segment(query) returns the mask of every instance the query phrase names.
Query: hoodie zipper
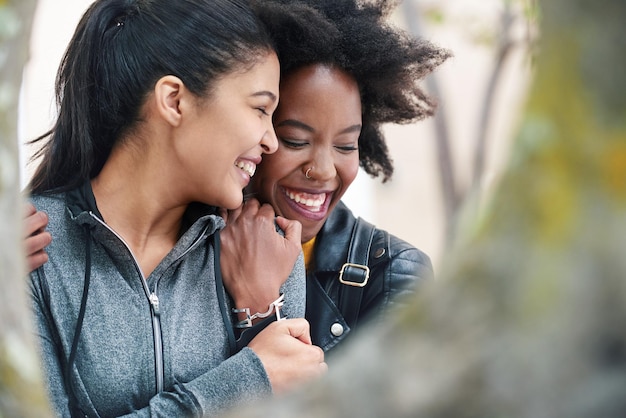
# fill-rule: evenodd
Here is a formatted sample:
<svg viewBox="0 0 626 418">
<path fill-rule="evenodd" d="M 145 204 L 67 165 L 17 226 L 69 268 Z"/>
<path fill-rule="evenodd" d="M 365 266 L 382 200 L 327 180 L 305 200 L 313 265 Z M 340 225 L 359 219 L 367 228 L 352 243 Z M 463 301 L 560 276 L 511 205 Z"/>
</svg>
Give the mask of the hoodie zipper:
<svg viewBox="0 0 626 418">
<path fill-rule="evenodd" d="M 152 308 L 152 321 L 154 338 L 155 356 L 155 371 L 156 377 L 157 393 L 163 392 L 164 386 L 164 377 L 163 344 L 162 339 L 160 319 L 159 300 L 156 294 L 156 285 L 155 287 L 155 291 L 149 294 L 149 298 Z M 145 279 L 142 281 L 147 285 Z"/>
<path fill-rule="evenodd" d="M 90 211 L 89 215 L 117 237 L 127 249 L 133 260 L 136 268 L 141 278 L 142 285 L 146 296 L 151 306 L 151 314 L 153 333 L 153 338 L 155 362 L 156 393 L 161 393 L 164 389 L 164 373 L 163 346 L 160 319 L 159 299 L 156 293 L 156 285 L 154 293 L 150 291 L 146 280 L 133 253 L 122 237 L 118 234 L 103 221 Z"/>
<path fill-rule="evenodd" d="M 164 361 L 163 344 L 160 317 L 160 302 L 156 292 L 157 290 L 158 281 L 155 281 L 154 291 L 150 291 L 145 277 L 133 253 L 122 237 L 99 218 L 91 211 L 89 211 L 90 216 L 112 233 L 119 239 L 126 248 L 134 261 L 136 268 L 141 278 L 142 285 L 145 293 L 151 306 L 151 315 L 153 331 L 153 337 L 155 361 L 156 391 L 158 394 L 164 390 Z M 209 226 L 207 225 L 197 239 L 178 257 L 173 261 L 176 262 L 182 258 L 199 244 L 205 236 Z"/>
</svg>

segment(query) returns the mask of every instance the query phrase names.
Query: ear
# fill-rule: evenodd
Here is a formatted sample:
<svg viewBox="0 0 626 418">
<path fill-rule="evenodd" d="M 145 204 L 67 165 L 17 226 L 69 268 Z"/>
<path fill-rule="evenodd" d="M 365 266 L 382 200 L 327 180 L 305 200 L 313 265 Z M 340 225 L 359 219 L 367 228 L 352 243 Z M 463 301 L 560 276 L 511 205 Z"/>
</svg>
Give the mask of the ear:
<svg viewBox="0 0 626 418">
<path fill-rule="evenodd" d="M 177 77 L 172 75 L 161 77 L 156 83 L 154 92 L 157 112 L 166 121 L 174 126 L 178 126 L 182 119 L 181 101 L 186 93 L 188 93 L 182 80 Z"/>
</svg>

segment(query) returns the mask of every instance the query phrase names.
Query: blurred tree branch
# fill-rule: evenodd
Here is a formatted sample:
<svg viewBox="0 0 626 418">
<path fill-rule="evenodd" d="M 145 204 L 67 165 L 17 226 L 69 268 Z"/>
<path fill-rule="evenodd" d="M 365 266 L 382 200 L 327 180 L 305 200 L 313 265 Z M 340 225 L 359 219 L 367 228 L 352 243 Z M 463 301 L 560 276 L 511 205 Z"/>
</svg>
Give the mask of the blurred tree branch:
<svg viewBox="0 0 626 418">
<path fill-rule="evenodd" d="M 534 0 L 502 0 L 502 9 L 500 13 L 499 24 L 490 29 L 492 33 L 483 34 L 475 42 L 483 42 L 488 38 L 487 47 L 493 50 L 493 64 L 489 72 L 482 102 L 474 107 L 480 110 L 477 116 L 479 120 L 474 140 L 475 143 L 471 157 L 472 171 L 472 178 L 468 187 L 463 187 L 457 176 L 459 171 L 455 165 L 452 149 L 453 139 L 450 134 L 450 119 L 443 106 L 438 108 L 434 117 L 435 135 L 435 143 L 444 213 L 444 249 L 449 249 L 457 233 L 457 221 L 460 209 L 469 196 L 480 192 L 485 172 L 485 159 L 489 151 L 488 145 L 489 129 L 493 122 L 494 104 L 500 81 L 503 77 L 506 64 L 511 54 L 516 47 L 526 48 L 529 52 L 535 41 L 534 37 L 537 20 L 537 7 Z M 421 10 L 421 0 L 406 0 L 401 3 L 408 29 L 414 36 L 425 37 L 421 16 L 425 15 L 427 19 L 441 25 L 446 21 L 445 13 L 437 6 L 431 6 L 425 10 Z M 426 86 L 431 95 L 441 102 L 455 100 L 443 96 L 438 75 L 434 73 L 426 79 Z M 514 29 L 520 20 L 526 21 L 526 34 L 520 40 Z"/>
</svg>

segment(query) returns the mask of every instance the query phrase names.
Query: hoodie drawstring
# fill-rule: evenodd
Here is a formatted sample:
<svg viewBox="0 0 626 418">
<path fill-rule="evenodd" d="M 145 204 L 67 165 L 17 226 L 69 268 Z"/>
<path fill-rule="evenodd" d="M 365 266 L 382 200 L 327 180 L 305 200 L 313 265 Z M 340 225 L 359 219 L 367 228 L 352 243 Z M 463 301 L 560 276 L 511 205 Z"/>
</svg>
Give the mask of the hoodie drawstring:
<svg viewBox="0 0 626 418">
<path fill-rule="evenodd" d="M 81 334 L 88 296 L 91 272 L 91 228 L 87 225 L 85 237 L 85 269 L 84 284 L 80 308 L 72 343 L 70 354 L 67 363 L 65 380 L 68 386 L 69 408 L 73 417 L 84 417 L 85 415 L 78 406 L 78 402 L 75 394 L 73 381 L 71 377 L 73 368 L 75 361 L 78 343 Z"/>
<path fill-rule="evenodd" d="M 230 352 L 230 356 L 236 353 L 236 342 L 233 327 L 228 308 L 225 301 L 223 281 L 221 272 L 220 255 L 221 251 L 220 240 L 220 231 L 218 228 L 213 235 L 215 254 L 215 258 L 214 269 L 216 285 L 216 292 L 220 309 L 227 334 Z"/>
</svg>

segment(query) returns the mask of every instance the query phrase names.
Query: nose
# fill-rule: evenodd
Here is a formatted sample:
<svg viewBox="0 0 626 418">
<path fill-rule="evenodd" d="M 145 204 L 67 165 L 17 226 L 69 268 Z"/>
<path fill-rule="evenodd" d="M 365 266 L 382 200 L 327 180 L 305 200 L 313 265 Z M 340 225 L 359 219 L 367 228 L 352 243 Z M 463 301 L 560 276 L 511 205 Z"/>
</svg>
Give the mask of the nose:
<svg viewBox="0 0 626 418">
<path fill-rule="evenodd" d="M 333 153 L 332 146 L 329 150 L 326 146 L 316 149 L 308 166 L 314 167 L 311 174 L 317 181 L 326 181 L 334 179 L 337 175 L 336 165 Z"/>
<path fill-rule="evenodd" d="M 271 154 L 277 151 L 278 147 L 278 141 L 272 122 L 270 120 L 268 129 L 263 136 L 261 141 L 261 145 L 263 150 L 263 153 L 267 154 Z"/>
</svg>

